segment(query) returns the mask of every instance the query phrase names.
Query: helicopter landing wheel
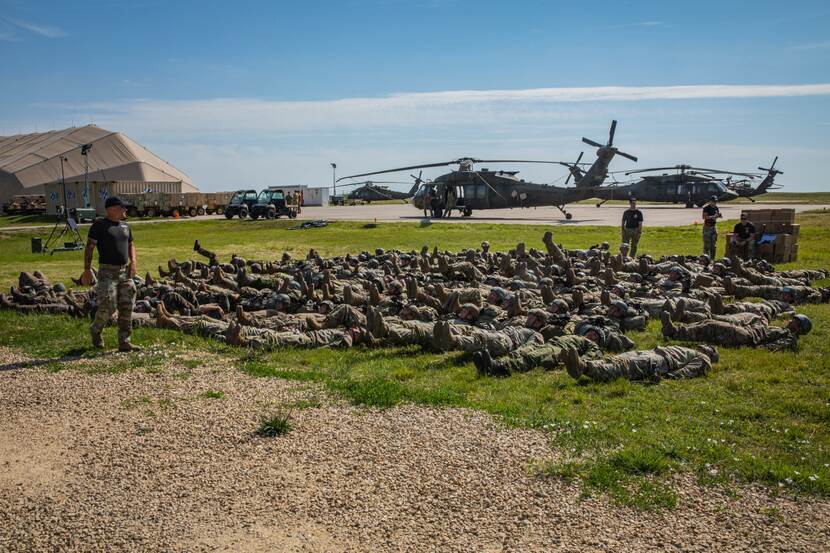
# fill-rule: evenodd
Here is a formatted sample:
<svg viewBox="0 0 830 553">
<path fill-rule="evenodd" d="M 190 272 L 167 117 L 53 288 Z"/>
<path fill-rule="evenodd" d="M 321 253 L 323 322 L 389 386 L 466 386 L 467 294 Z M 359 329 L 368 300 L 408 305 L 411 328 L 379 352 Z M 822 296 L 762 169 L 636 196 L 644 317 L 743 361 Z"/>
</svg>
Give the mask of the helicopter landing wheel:
<svg viewBox="0 0 830 553">
<path fill-rule="evenodd" d="M 574 216 L 570 213 L 566 212 L 565 215 L 566 220 L 571 220 L 573 217 Z"/>
</svg>

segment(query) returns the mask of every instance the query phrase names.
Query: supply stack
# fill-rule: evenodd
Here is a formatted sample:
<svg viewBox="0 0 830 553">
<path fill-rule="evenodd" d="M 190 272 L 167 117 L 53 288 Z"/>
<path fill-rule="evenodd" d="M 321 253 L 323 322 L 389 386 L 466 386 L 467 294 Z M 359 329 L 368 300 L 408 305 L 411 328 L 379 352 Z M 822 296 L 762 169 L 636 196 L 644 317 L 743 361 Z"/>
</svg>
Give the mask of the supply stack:
<svg viewBox="0 0 830 553">
<path fill-rule="evenodd" d="M 798 244 L 800 225 L 795 224 L 795 209 L 789 208 L 781 209 L 765 209 L 743 210 L 741 215 L 746 214 L 749 221 L 753 223 L 756 229 L 755 257 L 763 259 L 772 263 L 785 263 L 797 260 L 798 252 Z M 732 233 L 727 235 L 727 252 L 731 254 L 731 241 Z"/>
</svg>

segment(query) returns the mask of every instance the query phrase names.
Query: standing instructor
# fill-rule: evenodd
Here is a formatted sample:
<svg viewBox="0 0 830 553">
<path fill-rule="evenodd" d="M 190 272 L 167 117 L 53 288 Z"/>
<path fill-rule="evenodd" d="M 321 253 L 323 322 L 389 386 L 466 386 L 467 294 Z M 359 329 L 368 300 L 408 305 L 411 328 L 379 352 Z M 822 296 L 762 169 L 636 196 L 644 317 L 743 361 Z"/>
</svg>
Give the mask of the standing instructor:
<svg viewBox="0 0 830 553">
<path fill-rule="evenodd" d="M 81 278 L 82 284 L 91 286 L 94 282 L 92 267 L 93 252 L 97 246 L 99 261 L 98 282 L 96 288 L 97 311 L 90 329 L 93 347 L 103 348 L 102 331 L 110 320 L 113 313 L 117 310 L 119 352 L 139 351 L 141 348 L 130 343 L 132 313 L 137 291 L 132 279 L 136 274 L 136 252 L 131 231 L 128 225 L 124 222 L 126 218 L 127 204 L 115 195 L 105 201 L 106 217 L 95 221 L 90 229 L 84 255 L 84 271 Z"/>
<path fill-rule="evenodd" d="M 629 254 L 631 258 L 635 258 L 637 253 L 637 248 L 639 240 L 641 236 L 643 221 L 643 215 L 641 211 L 637 209 L 636 198 L 632 196 L 629 199 L 629 208 L 623 212 L 621 227 L 622 243 L 629 244 Z"/>
</svg>

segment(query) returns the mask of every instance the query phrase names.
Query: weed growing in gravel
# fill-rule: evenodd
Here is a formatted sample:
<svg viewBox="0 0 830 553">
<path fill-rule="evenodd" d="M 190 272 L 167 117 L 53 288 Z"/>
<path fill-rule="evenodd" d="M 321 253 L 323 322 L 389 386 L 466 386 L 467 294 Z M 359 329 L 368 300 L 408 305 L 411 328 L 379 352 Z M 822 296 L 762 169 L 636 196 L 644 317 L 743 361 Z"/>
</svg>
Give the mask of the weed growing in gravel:
<svg viewBox="0 0 830 553">
<path fill-rule="evenodd" d="M 199 396 L 206 399 L 222 399 L 226 396 L 223 391 L 209 389 L 204 391 Z"/>
<path fill-rule="evenodd" d="M 263 416 L 260 421 L 260 424 L 256 432 L 259 436 L 272 437 L 285 435 L 293 429 L 292 420 L 292 414 L 291 410 L 287 410 Z"/>
</svg>

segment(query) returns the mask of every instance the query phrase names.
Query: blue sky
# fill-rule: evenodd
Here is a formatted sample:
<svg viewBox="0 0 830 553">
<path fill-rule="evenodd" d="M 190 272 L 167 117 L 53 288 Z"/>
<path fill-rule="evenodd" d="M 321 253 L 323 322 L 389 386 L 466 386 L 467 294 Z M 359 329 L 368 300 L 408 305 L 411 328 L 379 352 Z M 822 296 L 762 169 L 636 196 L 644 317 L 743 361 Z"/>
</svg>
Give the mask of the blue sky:
<svg viewBox="0 0 830 553">
<path fill-rule="evenodd" d="M 449 0 L 345 0 L 341 2 L 183 2 L 169 1 L 29 2 L 0 0 L 0 136 L 92 123 L 130 135 L 193 177 L 204 190 L 287 183 L 330 183 L 330 161 L 337 162 L 341 174 L 468 156 L 573 159 L 583 148 L 580 136 L 604 141 L 611 118 L 619 119 L 616 144 L 641 158 L 638 165 L 618 158 L 612 170 L 682 162 L 748 171 L 780 154 L 781 182 L 792 190 L 830 190 L 824 167 L 830 159 L 830 5 L 826 1 L 782 2 L 558 2 L 535 0 L 504 2 Z M 521 166 L 524 177 L 551 183 L 565 174 L 548 166 Z"/>
</svg>

